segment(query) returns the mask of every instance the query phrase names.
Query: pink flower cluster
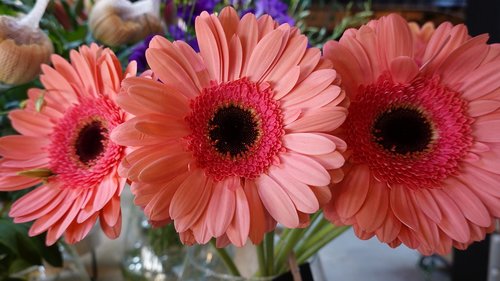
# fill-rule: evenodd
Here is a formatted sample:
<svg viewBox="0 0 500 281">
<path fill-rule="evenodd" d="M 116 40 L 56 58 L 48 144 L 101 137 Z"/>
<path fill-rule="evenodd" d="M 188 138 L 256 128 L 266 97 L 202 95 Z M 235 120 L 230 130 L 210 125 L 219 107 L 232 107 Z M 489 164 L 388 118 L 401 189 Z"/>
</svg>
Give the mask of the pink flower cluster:
<svg viewBox="0 0 500 281">
<path fill-rule="evenodd" d="M 118 237 L 121 227 L 120 194 L 128 179 L 134 200 L 155 226 L 173 222 L 184 244 L 203 244 L 215 238 L 219 247 L 231 244 L 242 246 L 249 240 L 257 245 L 278 223 L 288 228 L 304 228 L 310 224 L 310 215 L 322 211 L 327 219 L 336 224 L 352 225 L 357 236 L 364 240 L 374 236 L 393 247 L 404 244 L 425 254 L 448 253 L 453 246 L 462 249 L 493 231 L 494 221 L 500 213 L 500 45 L 487 45 L 488 35 L 470 37 L 465 26 L 445 23 L 436 28 L 427 24 L 422 29 L 393 14 L 346 31 L 340 40 L 327 42 L 322 50 L 308 47 L 308 39 L 296 27 L 278 23 L 266 14 L 258 18 L 250 13 L 240 18 L 233 8 L 227 7 L 219 15 L 203 13 L 196 19 L 195 25 L 200 51 L 196 52 L 184 41 L 171 42 L 157 35 L 151 41 L 145 56 L 152 72 L 137 78 L 133 62 L 124 72 L 112 51 L 91 44 L 71 53 L 71 63 L 55 55 L 51 66 L 44 65 L 41 80 L 45 89 L 31 89 L 26 107 L 9 113 L 13 126 L 21 134 L 0 138 L 0 191 L 12 191 L 37 186 L 13 205 L 10 214 L 16 222 L 34 221 L 29 234 L 34 235 L 47 231 L 47 244 L 53 244 L 63 235 L 71 244 L 84 238 L 98 219 L 104 232 L 111 238 Z"/>
</svg>

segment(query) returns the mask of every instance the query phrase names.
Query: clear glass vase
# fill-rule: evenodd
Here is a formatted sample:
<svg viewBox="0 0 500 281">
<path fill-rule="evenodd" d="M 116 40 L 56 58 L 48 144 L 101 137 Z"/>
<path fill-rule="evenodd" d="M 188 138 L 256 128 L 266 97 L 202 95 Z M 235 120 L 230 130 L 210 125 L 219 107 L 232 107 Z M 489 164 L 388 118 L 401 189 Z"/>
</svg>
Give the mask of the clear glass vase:
<svg viewBox="0 0 500 281">
<path fill-rule="evenodd" d="M 71 245 L 66 245 L 60 244 L 59 248 L 61 252 L 63 263 L 61 267 L 56 267 L 44 262 L 43 265 L 29 267 L 21 271 L 15 273 L 10 276 L 13 280 L 42 281 L 90 281 L 90 278 L 86 270 L 80 257 L 76 251 L 75 247 Z"/>
<path fill-rule="evenodd" d="M 294 281 L 291 272 L 280 275 L 261 277 L 256 277 L 255 274 L 258 269 L 258 262 L 255 254 L 255 248 L 253 245 L 242 248 L 228 247 L 228 252 L 243 277 L 232 275 L 225 265 L 223 261 L 215 250 L 212 245 L 196 245 L 188 248 L 186 260 L 182 274 L 179 280 L 186 281 Z M 299 266 L 302 281 L 326 281 L 319 256 L 315 255 L 305 264 Z"/>
<path fill-rule="evenodd" d="M 177 281 L 183 268 L 185 256 L 185 247 L 181 245 L 176 232 L 172 224 L 158 228 L 153 228 L 148 222 L 141 210 L 132 205 L 130 212 L 127 228 L 124 234 L 125 250 L 124 257 L 122 261 L 121 268 L 124 280 L 131 281 Z"/>
</svg>

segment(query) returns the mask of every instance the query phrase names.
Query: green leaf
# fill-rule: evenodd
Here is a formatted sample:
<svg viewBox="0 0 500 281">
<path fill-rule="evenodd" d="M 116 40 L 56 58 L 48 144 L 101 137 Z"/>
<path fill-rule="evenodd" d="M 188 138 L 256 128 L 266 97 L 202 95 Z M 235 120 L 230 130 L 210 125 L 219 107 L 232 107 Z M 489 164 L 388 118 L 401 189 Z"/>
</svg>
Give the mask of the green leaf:
<svg viewBox="0 0 500 281">
<path fill-rule="evenodd" d="M 34 265 L 22 259 L 16 259 L 10 264 L 9 271 L 10 274 L 17 273 Z"/>
<path fill-rule="evenodd" d="M 57 243 L 51 246 L 46 246 L 45 243 L 45 235 L 39 235 L 35 241 L 36 246 L 43 259 L 49 263 L 51 265 L 55 267 L 62 267 L 63 263 L 62 253 L 61 252 Z"/>
<path fill-rule="evenodd" d="M 19 255 L 18 250 L 16 236 L 16 232 L 14 228 L 13 229 L 13 225 L 9 220 L 2 218 L 0 218 L 0 244 L 4 246 L 10 253 L 15 255 L 17 256 Z"/>
<path fill-rule="evenodd" d="M 17 231 L 16 236 L 18 246 L 18 250 L 20 258 L 21 258 L 31 265 L 41 265 L 42 263 L 41 253 L 38 252 L 35 243 L 32 241 L 35 239 L 27 237 L 26 233 L 18 232 Z"/>
</svg>

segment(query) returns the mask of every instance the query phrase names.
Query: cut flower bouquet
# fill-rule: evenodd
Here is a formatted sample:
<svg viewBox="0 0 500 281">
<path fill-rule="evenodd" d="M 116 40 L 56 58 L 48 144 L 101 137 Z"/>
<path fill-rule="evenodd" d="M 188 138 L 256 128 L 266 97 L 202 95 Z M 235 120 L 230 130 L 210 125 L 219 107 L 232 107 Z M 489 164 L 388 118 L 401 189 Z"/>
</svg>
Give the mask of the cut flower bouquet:
<svg viewBox="0 0 500 281">
<path fill-rule="evenodd" d="M 371 21 L 357 29 L 347 29 L 339 41 L 327 41 L 322 50 L 308 46 L 308 38 L 296 27 L 287 23 L 279 24 L 270 15 L 240 14 L 230 6 L 217 13 L 202 12 L 194 21 L 198 51 L 182 40 L 171 41 L 160 35 L 152 37 L 144 54 L 150 69 L 136 76 L 136 62 L 131 62 L 124 70 L 112 50 L 93 44 L 71 51 L 69 62 L 57 55 L 51 57 L 52 66 L 43 65 L 40 80 L 44 89 L 30 88 L 24 107 L 9 112 L 12 125 L 20 135 L 0 137 L 0 190 L 7 191 L 36 188 L 13 204 L 9 214 L 17 222 L 33 221 L 29 235 L 47 232 L 46 244 L 51 245 L 63 236 L 69 244 L 84 239 L 97 220 L 107 237 L 116 238 L 121 230 L 120 194 L 128 181 L 136 205 L 141 207 L 153 227 L 173 223 L 182 243 L 189 245 L 211 243 L 233 275 L 241 275 L 226 249 L 230 244 L 240 248 L 249 243 L 255 244 L 259 266 L 253 277 L 275 276 L 295 269 L 350 226 L 361 239 L 377 238 L 392 247 L 403 244 L 425 255 L 448 253 L 452 247 L 463 249 L 493 231 L 495 219 L 500 216 L 500 176 L 498 169 L 500 110 L 500 47 L 487 44 L 488 35 L 470 37 L 464 25 L 417 26 L 394 14 Z"/>
</svg>

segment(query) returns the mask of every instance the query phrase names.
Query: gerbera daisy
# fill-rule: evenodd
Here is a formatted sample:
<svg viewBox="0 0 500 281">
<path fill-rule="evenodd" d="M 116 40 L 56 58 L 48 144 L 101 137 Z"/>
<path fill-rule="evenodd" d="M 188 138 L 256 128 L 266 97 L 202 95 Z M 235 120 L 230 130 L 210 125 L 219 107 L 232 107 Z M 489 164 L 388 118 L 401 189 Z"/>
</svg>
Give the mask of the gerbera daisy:
<svg viewBox="0 0 500 281">
<path fill-rule="evenodd" d="M 118 176 L 117 170 L 125 149 L 109 140 L 109 135 L 112 129 L 125 120 L 125 113 L 120 110 L 114 101 L 120 89 L 120 84 L 123 78 L 135 75 L 135 63 L 131 63 L 124 74 L 118 60 L 111 50 L 99 48 L 95 43 L 88 47 L 83 45 L 78 52 L 73 50 L 70 54 L 71 64 L 58 55 L 52 57 L 53 68 L 47 65 L 42 66 L 43 73 L 40 79 L 46 89 L 29 89 L 26 108 L 11 111 L 9 115 L 13 126 L 21 135 L 13 135 L 0 138 L 0 191 L 14 191 L 36 186 L 34 190 L 25 195 L 13 204 L 9 214 L 18 223 L 34 221 L 29 233 L 31 237 L 47 231 L 46 245 L 52 245 L 63 233 L 67 242 L 74 243 L 84 238 L 98 219 L 103 230 L 108 237 L 115 238 L 119 235 L 121 227 L 120 195 L 126 180 Z"/>
<path fill-rule="evenodd" d="M 376 234 L 378 239 L 394 247 L 402 243 L 425 254 L 449 252 L 452 246 L 462 249 L 472 242 L 483 239 L 492 226 L 492 218 L 500 216 L 500 173 L 498 169 L 500 150 L 500 49 L 498 45 L 487 45 L 488 35 L 469 37 L 465 25 L 453 26 L 449 23 L 443 23 L 425 40 L 419 40 L 423 45 L 415 44 L 419 34 L 413 34 L 406 21 L 396 14 L 369 22 L 358 30 L 349 29 L 338 42 L 330 41 L 324 46 L 324 53 L 338 71 L 350 99 L 349 116 L 340 130 L 349 148 L 345 154 L 347 158 L 344 181 L 331 186 L 332 200 L 325 209 L 326 216 L 334 222 L 352 224 L 357 235 L 365 240 Z"/>
<path fill-rule="evenodd" d="M 233 8 L 224 8 L 218 17 L 204 13 L 196 19 L 196 33 L 201 52 L 196 54 L 185 42 L 179 41 L 172 43 L 161 37 L 154 37 L 146 54 L 148 62 L 159 81 L 141 78 L 131 78 L 124 81 L 125 94 L 117 99 L 120 105 L 136 117 L 115 128 L 111 136 L 118 144 L 136 147 L 122 162 L 123 171 L 132 181 L 132 191 L 135 195 L 135 203 L 142 207 L 150 220 L 164 223 L 172 220 L 184 243 L 205 243 L 213 236 L 240 246 L 249 238 L 255 243 L 259 243 L 264 233 L 274 228 L 276 221 L 292 229 L 307 224 L 309 214 L 316 212 L 329 195 L 327 186 L 331 180 L 330 172 L 337 177 L 344 160 L 339 151 L 345 148 L 345 143 L 340 139 L 327 133 L 339 127 L 346 117 L 346 108 L 338 105 L 344 100 L 344 93 L 336 84 L 336 73 L 329 62 L 320 60 L 320 49 L 307 47 L 307 38 L 297 29 L 286 24 L 279 26 L 268 16 L 257 18 L 252 14 L 247 14 L 240 20 Z"/>
</svg>

